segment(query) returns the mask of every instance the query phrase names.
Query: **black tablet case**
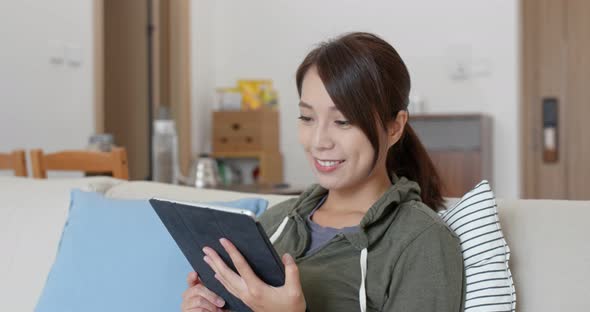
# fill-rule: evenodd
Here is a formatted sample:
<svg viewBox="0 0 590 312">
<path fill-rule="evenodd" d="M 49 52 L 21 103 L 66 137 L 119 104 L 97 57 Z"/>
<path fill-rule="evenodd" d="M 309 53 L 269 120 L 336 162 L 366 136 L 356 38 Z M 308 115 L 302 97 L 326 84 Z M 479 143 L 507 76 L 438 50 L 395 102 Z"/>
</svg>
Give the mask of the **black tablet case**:
<svg viewBox="0 0 590 312">
<path fill-rule="evenodd" d="M 233 271 L 237 272 L 229 256 L 218 240 L 223 237 L 231 241 L 242 254 L 258 277 L 266 283 L 276 287 L 284 285 L 284 266 L 265 233 L 261 225 L 249 216 L 241 214 L 220 211 L 208 208 L 196 207 L 185 204 L 155 199 L 151 199 L 149 202 L 183 253 L 206 287 L 224 299 L 227 304 L 223 307 L 232 311 L 251 311 L 241 300 L 229 293 L 221 283 L 215 279 L 214 272 L 203 259 L 204 255 L 202 248 L 206 246 L 213 248 Z"/>
</svg>

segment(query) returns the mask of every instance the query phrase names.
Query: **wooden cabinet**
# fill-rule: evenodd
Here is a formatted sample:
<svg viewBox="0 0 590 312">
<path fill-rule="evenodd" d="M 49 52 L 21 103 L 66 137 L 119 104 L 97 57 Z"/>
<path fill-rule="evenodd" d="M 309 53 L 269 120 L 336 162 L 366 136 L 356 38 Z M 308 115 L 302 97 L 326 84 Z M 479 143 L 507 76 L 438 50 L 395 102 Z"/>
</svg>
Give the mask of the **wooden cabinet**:
<svg viewBox="0 0 590 312">
<path fill-rule="evenodd" d="M 427 150 L 443 182 L 443 196 L 452 197 L 460 197 L 470 190 L 479 182 L 484 179 L 493 184 L 492 159 L 492 121 L 489 116 L 474 114 L 472 115 L 421 115 L 411 116 L 409 123 L 416 133 Z"/>
<path fill-rule="evenodd" d="M 213 113 L 213 150 L 216 152 L 254 152 L 269 151 L 274 152 L 279 150 L 279 117 L 277 111 L 270 111 L 263 110 L 259 111 L 221 111 Z"/>
<path fill-rule="evenodd" d="M 213 129 L 212 133 L 213 151 L 213 157 L 220 159 L 244 159 L 253 158 L 258 160 L 260 170 L 258 183 L 263 184 L 283 183 L 283 162 L 279 146 L 279 118 L 278 111 L 264 110 L 257 111 L 223 111 L 213 112 Z"/>
</svg>

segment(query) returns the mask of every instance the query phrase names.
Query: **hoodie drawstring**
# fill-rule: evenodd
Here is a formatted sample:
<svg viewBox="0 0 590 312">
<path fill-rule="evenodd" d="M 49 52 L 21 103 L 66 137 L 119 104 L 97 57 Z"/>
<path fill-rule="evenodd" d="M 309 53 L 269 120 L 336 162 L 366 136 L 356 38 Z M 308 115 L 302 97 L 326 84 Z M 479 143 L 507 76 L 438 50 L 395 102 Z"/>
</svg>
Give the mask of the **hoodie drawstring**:
<svg viewBox="0 0 590 312">
<path fill-rule="evenodd" d="M 361 278 L 361 283 L 359 291 L 359 296 L 360 312 L 366 312 L 366 290 L 365 285 L 367 266 L 367 248 L 363 248 L 361 252 L 360 258 Z M 286 226 L 289 220 L 288 216 L 283 219 L 283 220 L 276 231 L 270 238 L 271 245 L 280 237 Z"/>
<path fill-rule="evenodd" d="M 289 219 L 287 215 L 283 220 L 282 222 L 275 233 L 270 237 L 270 240 L 271 244 L 274 244 L 277 239 L 279 238 L 287 224 Z"/>
<path fill-rule="evenodd" d="M 360 258 L 361 278 L 361 283 L 359 291 L 359 298 L 360 308 L 361 312 L 365 312 L 366 310 L 366 292 L 365 283 L 367 267 L 367 248 L 363 248 L 361 252 Z"/>
</svg>

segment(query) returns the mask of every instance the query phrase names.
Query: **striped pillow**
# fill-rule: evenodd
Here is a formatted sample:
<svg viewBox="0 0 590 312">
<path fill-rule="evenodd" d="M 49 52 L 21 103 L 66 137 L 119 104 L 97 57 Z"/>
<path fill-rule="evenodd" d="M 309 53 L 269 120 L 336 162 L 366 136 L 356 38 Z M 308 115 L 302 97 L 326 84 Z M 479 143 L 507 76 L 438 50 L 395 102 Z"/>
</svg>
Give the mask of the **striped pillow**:
<svg viewBox="0 0 590 312">
<path fill-rule="evenodd" d="M 466 279 L 466 292 L 465 311 L 471 312 L 480 311 L 515 311 L 516 297 L 514 285 L 508 263 L 510 256 L 510 250 L 501 231 L 495 198 L 488 182 L 484 180 L 466 194 L 450 209 L 438 213 L 450 228 L 456 233 L 460 240 L 463 254 Z"/>
</svg>

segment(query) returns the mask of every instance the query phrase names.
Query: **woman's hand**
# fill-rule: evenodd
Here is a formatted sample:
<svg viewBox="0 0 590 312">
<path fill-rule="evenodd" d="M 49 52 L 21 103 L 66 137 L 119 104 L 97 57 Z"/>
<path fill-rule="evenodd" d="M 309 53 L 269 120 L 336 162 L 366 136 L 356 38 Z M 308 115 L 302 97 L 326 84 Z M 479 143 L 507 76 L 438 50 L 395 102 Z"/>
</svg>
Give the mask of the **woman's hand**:
<svg viewBox="0 0 590 312">
<path fill-rule="evenodd" d="M 259 312 L 273 311 L 289 312 L 293 311 L 300 312 L 305 311 L 306 305 L 300 281 L 298 268 L 294 260 L 289 254 L 285 254 L 282 258 L 285 268 L 285 284 L 280 287 L 274 287 L 267 284 L 258 278 L 242 255 L 230 241 L 222 238 L 220 242 L 229 255 L 239 274 L 239 275 L 229 268 L 223 260 L 213 249 L 206 247 L 203 250 L 206 255 L 204 259 L 211 267 L 215 271 L 215 276 L 224 286 L 230 293 L 239 298 L 254 311 Z"/>
<path fill-rule="evenodd" d="M 187 278 L 188 289 L 182 295 L 183 300 L 181 306 L 181 312 L 223 312 L 222 308 L 225 304 L 222 298 L 218 296 L 204 286 L 201 282 L 196 272 L 190 272 Z"/>
</svg>

